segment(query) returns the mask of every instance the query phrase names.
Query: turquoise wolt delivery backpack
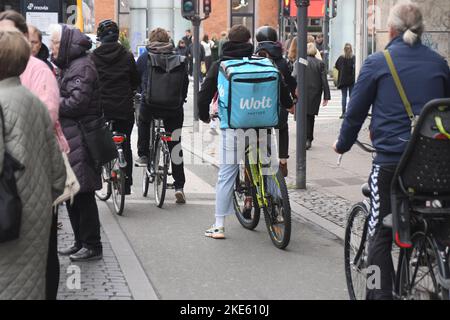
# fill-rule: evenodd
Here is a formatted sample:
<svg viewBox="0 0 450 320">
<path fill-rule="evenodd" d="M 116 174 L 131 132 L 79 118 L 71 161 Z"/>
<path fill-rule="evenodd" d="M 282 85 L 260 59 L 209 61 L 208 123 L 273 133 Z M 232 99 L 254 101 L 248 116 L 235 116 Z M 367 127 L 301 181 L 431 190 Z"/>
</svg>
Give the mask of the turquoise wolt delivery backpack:
<svg viewBox="0 0 450 320">
<path fill-rule="evenodd" d="M 277 126 L 279 121 L 279 89 L 280 75 L 278 70 L 268 58 L 244 58 L 237 60 L 229 60 L 221 62 L 218 77 L 218 105 L 221 129 L 230 129 L 266 128 Z"/>
</svg>

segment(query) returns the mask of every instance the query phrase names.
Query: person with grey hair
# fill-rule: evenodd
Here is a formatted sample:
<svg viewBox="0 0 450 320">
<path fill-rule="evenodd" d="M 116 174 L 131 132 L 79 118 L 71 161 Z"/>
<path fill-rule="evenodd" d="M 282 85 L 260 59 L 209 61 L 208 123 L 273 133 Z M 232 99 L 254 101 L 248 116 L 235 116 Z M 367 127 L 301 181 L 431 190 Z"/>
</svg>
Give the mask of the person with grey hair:
<svg viewBox="0 0 450 320">
<path fill-rule="evenodd" d="M 392 278 L 394 271 L 391 254 L 392 244 L 392 230 L 381 223 L 391 211 L 390 186 L 397 165 L 411 136 L 411 121 L 398 91 L 387 61 L 390 56 L 415 116 L 419 115 L 425 104 L 432 99 L 450 97 L 450 72 L 448 64 L 439 54 L 422 44 L 420 40 L 424 29 L 422 14 L 418 6 L 409 2 L 399 4 L 392 8 L 388 21 L 390 41 L 384 52 L 375 53 L 366 59 L 352 93 L 352 96 L 345 114 L 339 137 L 333 146 L 336 153 L 343 154 L 351 149 L 371 107 L 372 113 L 370 135 L 374 147 L 377 151 L 369 180 L 371 191 L 371 210 L 369 219 L 369 232 L 368 265 L 378 266 L 380 271 L 380 288 L 367 290 L 367 299 L 392 299 Z"/>
</svg>

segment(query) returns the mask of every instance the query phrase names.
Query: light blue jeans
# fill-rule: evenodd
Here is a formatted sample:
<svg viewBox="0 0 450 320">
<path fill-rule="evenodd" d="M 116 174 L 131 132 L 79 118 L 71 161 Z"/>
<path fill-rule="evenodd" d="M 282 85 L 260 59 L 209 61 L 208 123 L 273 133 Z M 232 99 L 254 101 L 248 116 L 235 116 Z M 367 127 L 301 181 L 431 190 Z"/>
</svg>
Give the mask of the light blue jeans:
<svg viewBox="0 0 450 320">
<path fill-rule="evenodd" d="M 238 154 L 238 142 L 235 130 L 223 130 L 222 128 L 221 133 L 219 151 L 220 151 L 218 180 L 216 186 L 216 209 L 215 216 L 226 216 L 235 214 L 235 210 L 233 202 L 233 195 L 236 178 L 239 172 L 239 164 L 245 154 Z"/>
</svg>

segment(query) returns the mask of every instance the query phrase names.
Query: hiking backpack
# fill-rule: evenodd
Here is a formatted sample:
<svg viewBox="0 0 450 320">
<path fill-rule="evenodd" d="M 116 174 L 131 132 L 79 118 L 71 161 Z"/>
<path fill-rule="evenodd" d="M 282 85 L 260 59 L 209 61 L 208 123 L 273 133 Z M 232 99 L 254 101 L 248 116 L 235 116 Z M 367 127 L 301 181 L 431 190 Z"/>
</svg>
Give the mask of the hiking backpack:
<svg viewBox="0 0 450 320">
<path fill-rule="evenodd" d="M 220 65 L 218 79 L 218 98 L 220 125 L 220 129 L 229 129 L 267 128 L 277 126 L 279 121 L 279 94 L 280 74 L 276 66 L 267 58 L 242 58 L 244 59 L 222 61 Z"/>
</svg>

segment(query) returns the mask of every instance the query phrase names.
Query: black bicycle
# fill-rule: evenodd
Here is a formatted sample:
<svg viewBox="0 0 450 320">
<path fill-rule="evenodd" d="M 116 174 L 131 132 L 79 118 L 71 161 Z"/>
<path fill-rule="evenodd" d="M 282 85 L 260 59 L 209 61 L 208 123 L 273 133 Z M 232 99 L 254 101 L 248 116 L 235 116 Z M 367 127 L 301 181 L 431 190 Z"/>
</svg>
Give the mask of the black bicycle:
<svg viewBox="0 0 450 320">
<path fill-rule="evenodd" d="M 393 295 L 395 299 L 410 300 L 448 300 L 450 287 L 449 272 L 449 246 L 444 244 L 439 240 L 449 234 L 447 229 L 439 234 L 437 232 L 439 223 L 445 226 L 449 221 L 450 209 L 440 209 L 443 213 L 437 217 L 429 214 L 443 207 L 443 202 L 437 200 L 426 204 L 425 208 L 421 211 L 412 207 L 408 208 L 410 217 L 409 225 L 412 231 L 411 242 L 410 246 L 393 247 L 392 254 L 394 259 L 395 273 L 392 280 L 393 286 Z M 344 257 L 345 263 L 345 273 L 349 295 L 351 300 L 362 300 L 366 298 L 367 282 L 367 275 L 373 271 L 368 264 L 368 241 L 369 213 L 371 209 L 369 198 L 371 193 L 369 187 L 366 183 L 362 188 L 362 192 L 366 199 L 353 206 L 348 216 L 345 232 Z M 376 151 L 369 145 L 357 141 L 357 145 L 366 152 L 374 153 Z M 392 214 L 390 214 L 382 222 L 385 227 L 393 228 Z"/>
<path fill-rule="evenodd" d="M 154 119 L 151 121 L 150 140 L 150 148 L 147 166 L 143 169 L 142 190 L 142 195 L 147 198 L 150 183 L 154 183 L 154 191 L 155 203 L 160 209 L 163 206 L 167 189 L 174 189 L 173 184 L 169 184 L 167 181 L 168 176 L 171 176 L 170 169 L 171 158 L 168 143 L 172 138 L 171 133 L 164 131 L 163 120 L 159 119 Z"/>
<path fill-rule="evenodd" d="M 113 131 L 114 121 L 110 121 L 106 124 L 113 133 L 113 140 L 116 146 L 118 153 L 118 157 L 104 165 L 101 170 L 102 184 L 102 189 L 96 191 L 95 194 L 97 198 L 103 201 L 107 201 L 111 196 L 116 214 L 121 215 L 123 214 L 125 203 L 126 190 L 125 186 L 126 182 L 126 173 L 125 169 L 127 165 L 124 152 L 124 143 L 127 139 L 126 135 L 115 131 Z"/>
</svg>

